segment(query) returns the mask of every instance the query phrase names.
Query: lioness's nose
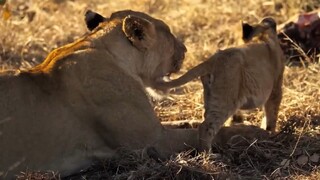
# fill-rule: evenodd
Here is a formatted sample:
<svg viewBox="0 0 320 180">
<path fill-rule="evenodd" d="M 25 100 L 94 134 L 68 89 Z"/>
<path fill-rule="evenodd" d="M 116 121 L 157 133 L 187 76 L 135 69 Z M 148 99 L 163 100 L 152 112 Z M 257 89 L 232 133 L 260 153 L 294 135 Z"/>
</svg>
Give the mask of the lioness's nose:
<svg viewBox="0 0 320 180">
<path fill-rule="evenodd" d="M 180 52 L 182 52 L 180 54 L 181 58 L 180 56 L 181 60 L 183 60 L 185 59 L 185 54 L 187 51 L 187 49 L 183 43 L 180 43 L 180 50 L 181 48 Z"/>
<path fill-rule="evenodd" d="M 187 52 L 187 50 L 186 46 L 182 43 L 180 41 L 180 45 L 183 51 L 183 52 Z"/>
</svg>

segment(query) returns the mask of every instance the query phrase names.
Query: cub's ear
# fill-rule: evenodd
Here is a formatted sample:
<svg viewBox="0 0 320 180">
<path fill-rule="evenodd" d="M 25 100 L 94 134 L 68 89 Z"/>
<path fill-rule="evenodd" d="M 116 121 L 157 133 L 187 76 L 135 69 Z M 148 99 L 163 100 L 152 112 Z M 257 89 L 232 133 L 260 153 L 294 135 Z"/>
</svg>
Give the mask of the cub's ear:
<svg viewBox="0 0 320 180">
<path fill-rule="evenodd" d="M 271 17 L 267 17 L 265 18 L 260 22 L 264 25 L 268 27 L 266 28 L 271 28 L 276 34 L 277 29 L 277 25 L 275 20 Z"/>
<path fill-rule="evenodd" d="M 242 38 L 244 42 L 246 42 L 252 39 L 252 38 L 254 34 L 254 27 L 246 23 L 242 23 Z"/>
<path fill-rule="evenodd" d="M 147 49 L 155 43 L 156 38 L 156 34 L 155 25 L 151 22 L 146 19 L 134 16 L 129 15 L 123 20 L 123 24 L 122 29 L 125 34 L 130 42 L 139 49 L 143 50 Z"/>
<path fill-rule="evenodd" d="M 100 23 L 106 21 L 106 18 L 105 18 L 99 14 L 90 10 L 87 10 L 85 14 L 85 19 L 86 25 L 88 29 L 89 30 L 91 31 L 96 28 L 99 24 Z"/>
</svg>

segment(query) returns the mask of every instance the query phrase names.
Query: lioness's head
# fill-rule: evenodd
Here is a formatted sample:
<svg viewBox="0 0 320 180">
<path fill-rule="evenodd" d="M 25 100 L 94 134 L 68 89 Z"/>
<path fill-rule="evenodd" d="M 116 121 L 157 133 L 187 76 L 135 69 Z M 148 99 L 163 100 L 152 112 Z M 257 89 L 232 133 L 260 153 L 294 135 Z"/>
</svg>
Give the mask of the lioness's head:
<svg viewBox="0 0 320 180">
<path fill-rule="evenodd" d="M 120 59 L 126 58 L 126 62 L 133 64 L 129 61 L 135 61 L 136 71 L 137 74 L 142 80 L 145 85 L 153 87 L 153 83 L 156 81 L 162 80 L 164 76 L 174 73 L 180 70 L 183 61 L 185 56 L 186 48 L 171 32 L 169 27 L 161 20 L 153 18 L 146 14 L 129 10 L 120 11 L 113 13 L 110 17 L 106 18 L 95 12 L 89 10 L 86 12 L 85 19 L 88 29 L 94 32 L 108 27 L 104 25 L 116 21 L 120 22 L 118 25 L 122 32 L 120 35 L 126 40 L 115 39 L 112 46 L 121 46 L 114 49 L 114 51 L 112 52 L 119 51 L 117 55 Z M 134 60 L 139 59 L 138 62 Z"/>
<path fill-rule="evenodd" d="M 276 23 L 274 19 L 270 17 L 265 17 L 267 18 L 262 19 L 260 23 L 251 25 L 247 23 L 243 23 L 242 25 L 242 29 L 243 35 L 242 33 L 242 38 L 244 42 L 248 42 L 252 40 L 252 39 L 256 37 L 259 39 L 266 37 L 266 36 L 270 38 L 274 38 L 277 36 L 276 27 Z"/>
</svg>

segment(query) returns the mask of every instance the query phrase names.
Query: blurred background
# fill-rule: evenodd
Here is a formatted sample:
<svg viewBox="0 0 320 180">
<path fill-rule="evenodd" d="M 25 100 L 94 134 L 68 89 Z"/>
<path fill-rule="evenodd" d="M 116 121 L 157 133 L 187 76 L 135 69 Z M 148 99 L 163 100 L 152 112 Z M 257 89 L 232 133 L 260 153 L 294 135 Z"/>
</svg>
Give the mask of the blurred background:
<svg viewBox="0 0 320 180">
<path fill-rule="evenodd" d="M 186 62 L 186 67 L 192 66 L 210 55 L 219 48 L 224 48 L 241 43 L 239 38 L 241 34 L 241 21 L 254 22 L 259 21 L 262 17 L 269 16 L 275 17 L 279 24 L 284 23 L 300 13 L 307 12 L 317 9 L 320 4 L 320 0 L 244 0 L 240 1 L 228 0 L 178 0 L 174 1 L 166 0 L 142 0 L 138 1 L 130 0 L 119 0 L 115 1 L 95 0 L 90 1 L 82 0 L 1 0 L 7 4 L 2 5 L 2 19 L 0 23 L 1 32 L 0 37 L 0 62 L 22 68 L 32 66 L 42 60 L 51 50 L 76 39 L 86 32 L 83 16 L 86 9 L 91 9 L 108 17 L 112 12 L 125 9 L 130 9 L 145 12 L 163 20 L 169 25 L 174 33 L 185 43 L 188 48 L 188 54 Z"/>
</svg>

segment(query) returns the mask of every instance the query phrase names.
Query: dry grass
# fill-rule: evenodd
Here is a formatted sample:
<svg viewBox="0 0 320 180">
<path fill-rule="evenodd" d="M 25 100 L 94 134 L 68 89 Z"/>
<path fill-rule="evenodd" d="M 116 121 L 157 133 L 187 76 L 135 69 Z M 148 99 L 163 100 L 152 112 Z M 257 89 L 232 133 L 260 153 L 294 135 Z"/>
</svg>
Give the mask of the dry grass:
<svg viewBox="0 0 320 180">
<path fill-rule="evenodd" d="M 316 0 L 258 0 L 254 1 L 246 0 L 241 1 L 227 0 L 210 1 L 206 0 L 179 0 L 175 1 L 165 0 L 143 0 L 139 1 L 127 0 L 110 1 L 96 0 L 90 2 L 82 0 L 73 1 L 55 0 L 10 0 L 9 4 L 12 11 L 12 16 L 8 21 L 0 20 L 0 69 L 15 67 L 26 68 L 34 65 L 42 61 L 48 52 L 61 45 L 72 41 L 86 32 L 82 14 L 86 8 L 91 8 L 107 16 L 112 12 L 123 9 L 132 9 L 146 12 L 165 21 L 176 35 L 183 40 L 189 50 L 181 73 L 204 60 L 218 49 L 240 44 L 240 20 L 254 22 L 265 16 L 274 16 L 279 24 L 286 21 L 294 14 L 315 8 L 320 6 L 320 2 Z M 217 147 L 214 154 L 200 154 L 196 155 L 192 152 L 181 153 L 164 162 L 160 162 L 142 156 L 142 151 L 134 151 L 120 150 L 117 157 L 95 165 L 85 172 L 79 173 L 71 178 L 76 179 L 218 179 L 280 179 L 320 179 L 320 160 L 316 158 L 320 153 L 320 72 L 320 64 L 314 64 L 307 67 L 286 67 L 284 83 L 284 94 L 279 117 L 278 136 L 265 140 L 249 142 L 245 145 L 235 145 L 222 148 Z M 167 98 L 155 104 L 155 109 L 162 121 L 187 120 L 201 120 L 203 111 L 202 94 L 202 88 L 199 81 L 195 81 L 175 91 Z M 22 173 L 19 179 L 30 179 L 31 175 L 35 179 L 59 179 L 59 175 L 53 172 L 43 174 Z M 263 115 L 262 111 L 258 109 L 253 112 L 248 112 L 245 117 L 247 121 L 258 126 Z"/>
</svg>

